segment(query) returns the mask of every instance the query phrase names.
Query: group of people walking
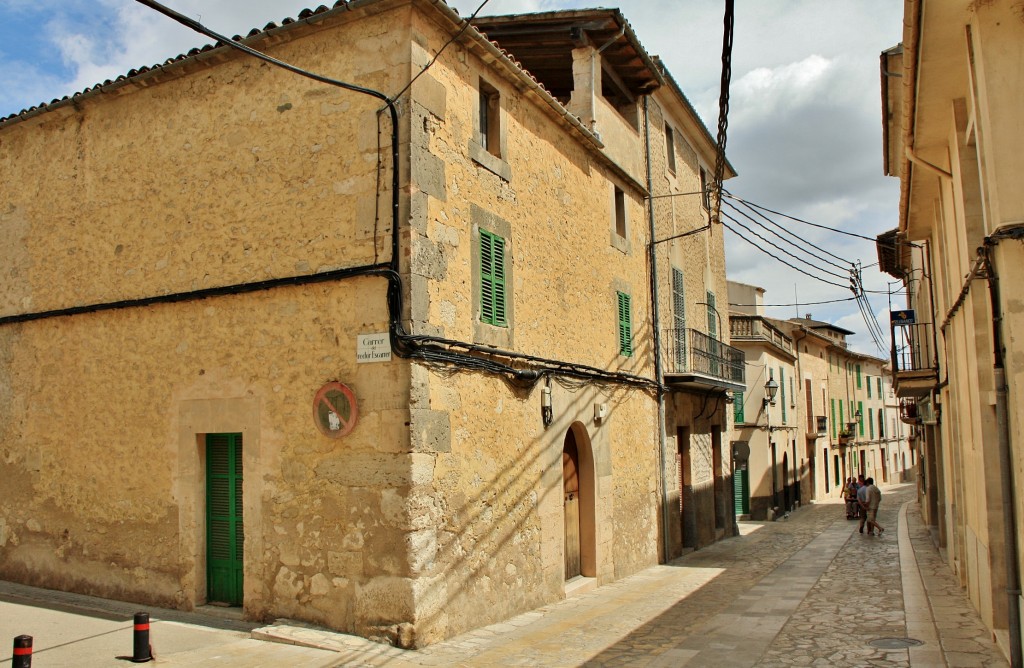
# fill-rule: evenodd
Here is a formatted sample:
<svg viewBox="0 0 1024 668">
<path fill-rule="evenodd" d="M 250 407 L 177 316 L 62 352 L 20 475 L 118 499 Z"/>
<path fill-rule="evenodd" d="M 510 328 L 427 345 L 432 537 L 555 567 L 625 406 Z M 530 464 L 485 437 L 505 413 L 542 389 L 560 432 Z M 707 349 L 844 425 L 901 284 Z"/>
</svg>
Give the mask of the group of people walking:
<svg viewBox="0 0 1024 668">
<path fill-rule="evenodd" d="M 871 477 L 865 478 L 862 473 L 857 479 L 848 478 L 844 490 L 844 495 L 846 506 L 847 519 L 860 518 L 859 532 L 864 533 L 867 526 L 867 534 L 881 536 L 885 529 L 877 521 L 877 513 L 881 498 L 881 492 Z"/>
</svg>

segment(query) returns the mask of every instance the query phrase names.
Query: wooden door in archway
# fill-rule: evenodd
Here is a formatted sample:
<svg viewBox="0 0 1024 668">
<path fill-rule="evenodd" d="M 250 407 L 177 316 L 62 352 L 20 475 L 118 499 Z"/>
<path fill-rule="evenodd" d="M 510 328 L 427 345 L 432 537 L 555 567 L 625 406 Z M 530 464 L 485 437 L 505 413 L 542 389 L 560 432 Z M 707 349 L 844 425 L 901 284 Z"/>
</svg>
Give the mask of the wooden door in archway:
<svg viewBox="0 0 1024 668">
<path fill-rule="evenodd" d="M 574 434 L 570 428 L 565 437 L 562 456 L 563 478 L 565 539 L 565 579 L 568 580 L 581 575 L 580 504 L 580 493 L 579 456 Z"/>
</svg>

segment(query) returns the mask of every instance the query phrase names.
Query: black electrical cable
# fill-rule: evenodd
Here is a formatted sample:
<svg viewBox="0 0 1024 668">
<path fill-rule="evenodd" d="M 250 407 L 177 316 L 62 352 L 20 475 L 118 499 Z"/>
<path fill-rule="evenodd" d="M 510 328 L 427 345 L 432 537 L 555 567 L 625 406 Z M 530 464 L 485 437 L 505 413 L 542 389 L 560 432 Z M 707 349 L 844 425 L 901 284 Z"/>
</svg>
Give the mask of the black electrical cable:
<svg viewBox="0 0 1024 668">
<path fill-rule="evenodd" d="M 781 307 L 806 306 L 828 304 L 846 302 L 855 300 L 858 297 L 848 297 L 840 299 L 805 302 L 798 302 L 786 304 L 753 304 L 729 303 L 728 306 L 739 307 L 753 307 L 757 306 L 770 307 Z"/>
<path fill-rule="evenodd" d="M 721 214 L 726 218 L 784 254 L 812 268 L 834 277 L 842 279 L 848 276 L 817 266 L 813 263 L 808 261 L 781 247 L 726 213 Z"/>
<path fill-rule="evenodd" d="M 205 27 L 196 21 L 152 0 L 135 0 L 186 26 L 224 44 L 294 73 L 317 81 L 374 97 L 384 102 L 390 114 L 392 123 L 391 143 L 392 157 L 392 255 L 388 265 L 388 301 L 390 316 L 390 340 L 397 355 L 409 358 L 431 360 L 458 365 L 467 369 L 486 371 L 518 378 L 530 376 L 535 380 L 543 373 L 565 373 L 584 378 L 597 378 L 645 388 L 658 388 L 658 383 L 641 376 L 609 372 L 599 369 L 505 351 L 490 349 L 447 339 L 411 336 L 405 332 L 400 319 L 402 286 L 398 269 L 399 247 L 399 229 L 398 112 L 393 99 L 382 92 L 341 81 L 307 71 L 274 58 Z M 460 347 L 479 354 L 498 355 L 512 359 L 525 360 L 548 367 L 541 371 L 520 369 L 472 355 L 452 352 L 449 347 Z M 449 45 L 470 26 L 467 20 L 461 30 L 450 40 Z"/>
<path fill-rule="evenodd" d="M 802 269 L 773 254 L 744 236 L 734 228 L 723 222 L 723 226 L 733 232 L 739 237 L 761 252 L 781 263 L 811 278 L 832 286 L 847 289 L 851 289 L 848 285 L 839 284 L 809 273 Z M 725 215 L 726 218 L 732 220 L 731 216 Z"/>
<path fill-rule="evenodd" d="M 457 33 L 453 36 L 440 48 L 426 65 L 414 76 L 410 80 L 398 93 L 392 97 L 397 100 L 412 86 L 414 82 L 432 66 L 449 45 L 450 45 L 464 33 L 470 26 L 472 21 L 490 0 L 484 0 L 468 18 L 464 19 L 464 24 Z"/>
<path fill-rule="evenodd" d="M 726 206 L 755 225 L 776 237 L 781 241 L 795 248 L 799 251 L 808 255 L 815 260 L 833 266 L 841 271 L 848 272 L 854 263 L 848 261 L 847 266 L 840 265 L 824 257 L 814 253 L 769 228 L 759 221 L 750 216 L 748 213 L 726 202 Z M 804 260 L 805 264 L 817 267 L 814 263 L 808 262 Z M 833 273 L 832 275 L 840 277 L 844 274 L 837 274 Z"/>
<path fill-rule="evenodd" d="M 716 153 L 713 180 L 713 189 L 715 196 L 714 210 L 712 220 L 720 223 L 721 204 L 723 191 L 722 186 L 724 180 L 725 158 L 727 137 L 730 88 L 732 70 L 731 66 L 734 32 L 734 0 L 726 0 L 723 24 L 724 29 L 723 34 L 722 65 L 720 86 L 719 113 L 716 142 Z"/>
<path fill-rule="evenodd" d="M 808 221 L 789 215 L 749 201 L 727 193 L 726 192 L 725 197 L 742 202 L 747 205 L 800 223 L 841 234 L 870 241 L 874 243 L 878 242 L 877 238 L 854 233 Z M 907 241 L 897 241 L 895 245 L 904 245 L 921 248 L 921 244 L 917 244 Z"/>
<path fill-rule="evenodd" d="M 762 213 L 756 209 L 748 206 L 753 213 L 778 228 L 801 244 L 805 244 L 839 261 L 844 263 L 843 266 L 809 251 L 803 251 L 810 255 L 842 270 L 847 270 L 853 263 L 845 258 L 839 256 L 788 230 L 783 226 Z M 769 229 L 761 223 L 756 221 L 743 211 L 730 202 L 726 202 L 727 206 L 740 213 L 753 222 L 766 229 Z M 771 230 L 767 230 L 782 239 L 783 238 L 780 234 Z M 787 241 L 792 244 L 798 245 L 792 241 Z"/>
</svg>

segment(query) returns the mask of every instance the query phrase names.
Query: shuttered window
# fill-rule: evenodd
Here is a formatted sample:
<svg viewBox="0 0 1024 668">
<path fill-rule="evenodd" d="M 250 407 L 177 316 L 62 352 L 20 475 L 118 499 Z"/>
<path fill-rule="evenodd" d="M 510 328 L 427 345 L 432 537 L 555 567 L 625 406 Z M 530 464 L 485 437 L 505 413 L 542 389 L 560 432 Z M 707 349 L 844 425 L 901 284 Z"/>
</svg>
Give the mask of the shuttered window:
<svg viewBox="0 0 1024 668">
<path fill-rule="evenodd" d="M 836 401 L 833 397 L 831 400 L 830 418 L 831 426 L 831 434 L 833 439 L 837 438 L 836 423 Z"/>
<path fill-rule="evenodd" d="M 734 392 L 733 395 L 734 401 L 733 405 L 734 411 L 734 424 L 740 424 L 745 421 L 744 410 L 744 392 Z"/>
<path fill-rule="evenodd" d="M 481 279 L 480 292 L 480 318 L 482 322 L 501 327 L 507 326 L 506 306 L 505 259 L 505 240 L 501 237 L 480 229 L 480 275 Z"/>
<path fill-rule="evenodd" d="M 676 371 L 684 371 L 687 367 L 685 301 L 685 278 L 682 271 L 673 267 L 672 272 L 673 327 L 674 336 Z"/>
<path fill-rule="evenodd" d="M 859 401 L 858 404 L 858 411 L 860 414 L 860 418 L 858 419 L 859 433 L 860 436 L 864 436 L 865 429 L 864 428 L 864 421 L 863 402 Z"/>
<path fill-rule="evenodd" d="M 631 323 L 631 300 L 630 296 L 621 292 L 617 292 L 618 310 L 619 354 L 625 356 L 632 356 L 633 350 L 632 344 Z"/>
</svg>

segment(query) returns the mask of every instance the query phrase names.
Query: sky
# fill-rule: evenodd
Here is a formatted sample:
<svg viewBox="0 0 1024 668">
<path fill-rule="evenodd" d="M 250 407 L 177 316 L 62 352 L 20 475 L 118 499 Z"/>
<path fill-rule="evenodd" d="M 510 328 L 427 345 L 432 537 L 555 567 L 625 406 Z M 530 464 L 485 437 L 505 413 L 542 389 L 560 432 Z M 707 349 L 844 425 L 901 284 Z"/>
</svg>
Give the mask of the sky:
<svg viewBox="0 0 1024 668">
<path fill-rule="evenodd" d="M 899 181 L 882 173 L 879 54 L 901 40 L 902 3 L 882 0 L 741 0 L 736 2 L 727 156 L 739 175 L 725 184 L 733 195 L 795 218 L 870 237 L 897 226 Z M 76 92 L 141 66 L 153 65 L 210 41 L 133 0 L 0 0 L 0 117 Z M 724 2 L 719 0 L 623 0 L 603 3 L 572 0 L 489 0 L 480 15 L 608 6 L 619 6 L 649 54 L 660 56 L 713 133 L 717 126 L 721 63 Z M 850 298 L 850 290 L 816 280 L 812 275 L 846 286 L 849 280 L 824 274 L 822 269 L 844 273 L 821 260 L 805 257 L 813 266 L 800 263 L 759 241 L 756 247 L 732 233 L 726 233 L 728 278 L 766 288 L 767 316 L 782 318 L 808 315 L 858 333 L 848 338 L 853 350 L 887 358 L 872 342 L 857 303 L 808 304 Z M 889 288 L 897 289 L 894 279 L 878 272 L 874 243 L 772 215 L 803 242 L 820 247 L 816 254 L 838 263 L 861 262 L 864 287 L 870 291 L 871 307 L 884 331 L 888 332 Z M 165 4 L 223 34 L 241 34 L 320 4 L 283 0 L 165 0 Z M 481 0 L 452 3 L 465 16 L 475 11 Z M 805 271 L 791 270 L 763 252 L 767 249 Z M 760 234 L 789 250 L 793 248 L 759 229 Z M 899 295 L 893 297 L 893 308 L 904 305 Z M 754 227 L 749 221 L 732 213 L 739 221 Z"/>
</svg>

